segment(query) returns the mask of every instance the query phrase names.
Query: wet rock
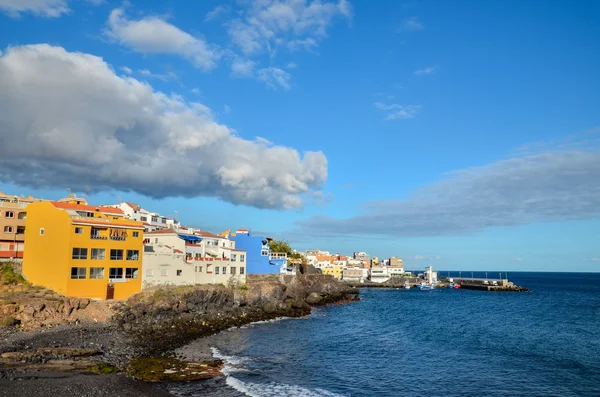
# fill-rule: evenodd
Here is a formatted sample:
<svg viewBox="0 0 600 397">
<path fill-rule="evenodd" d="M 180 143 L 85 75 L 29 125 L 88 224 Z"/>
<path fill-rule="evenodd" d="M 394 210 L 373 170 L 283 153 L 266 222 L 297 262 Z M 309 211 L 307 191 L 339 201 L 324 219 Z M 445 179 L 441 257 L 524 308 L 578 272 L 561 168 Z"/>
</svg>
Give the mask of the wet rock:
<svg viewBox="0 0 600 397">
<path fill-rule="evenodd" d="M 315 305 L 320 303 L 322 300 L 322 298 L 320 294 L 316 292 L 312 292 L 306 299 L 306 302 L 311 305 Z"/>
</svg>

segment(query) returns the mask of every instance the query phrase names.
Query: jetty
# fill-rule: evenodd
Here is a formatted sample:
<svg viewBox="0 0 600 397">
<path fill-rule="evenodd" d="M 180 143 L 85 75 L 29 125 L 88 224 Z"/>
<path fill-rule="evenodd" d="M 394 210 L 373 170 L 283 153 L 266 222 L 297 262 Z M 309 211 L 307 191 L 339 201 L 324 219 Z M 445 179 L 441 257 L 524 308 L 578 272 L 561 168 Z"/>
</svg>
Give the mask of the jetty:
<svg viewBox="0 0 600 397">
<path fill-rule="evenodd" d="M 529 290 L 523 287 L 515 285 L 515 284 L 507 279 L 501 278 L 497 279 L 483 278 L 452 277 L 447 280 L 452 283 L 460 285 L 461 288 L 475 290 L 498 291 L 525 292 L 530 292 Z"/>
</svg>

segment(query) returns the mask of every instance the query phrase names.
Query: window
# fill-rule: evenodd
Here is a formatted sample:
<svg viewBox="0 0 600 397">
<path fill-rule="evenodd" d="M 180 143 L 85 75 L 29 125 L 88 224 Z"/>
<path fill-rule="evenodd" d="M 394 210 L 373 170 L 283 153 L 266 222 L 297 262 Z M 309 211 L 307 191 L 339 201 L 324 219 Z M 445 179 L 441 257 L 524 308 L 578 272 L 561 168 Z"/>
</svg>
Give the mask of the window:
<svg viewBox="0 0 600 397">
<path fill-rule="evenodd" d="M 269 254 L 268 250 L 262 250 L 261 255 L 264 256 L 268 256 Z"/>
<path fill-rule="evenodd" d="M 76 227 L 75 229 L 75 233 L 78 234 L 83 234 L 83 228 L 79 227 Z"/>
<path fill-rule="evenodd" d="M 5 226 L 4 228 L 4 232 L 7 233 L 12 233 L 13 231 L 13 227 L 11 226 Z"/>
<path fill-rule="evenodd" d="M 222 267 L 222 274 L 225 274 L 223 275 L 227 274 L 227 268 L 226 267 Z"/>
<path fill-rule="evenodd" d="M 26 218 L 26 212 L 19 212 L 18 215 L 18 219 L 25 220 Z"/>
<path fill-rule="evenodd" d="M 138 277 L 138 273 L 139 269 L 137 268 L 126 268 L 125 274 L 125 278 L 130 279 L 137 279 Z"/>
<path fill-rule="evenodd" d="M 133 233 L 133 237 L 139 237 L 139 232 L 135 231 Z"/>
<path fill-rule="evenodd" d="M 158 222 L 158 218 L 155 216 L 154 215 L 151 219 L 151 222 L 157 223 Z"/>
<path fill-rule="evenodd" d="M 126 260 L 138 260 L 139 258 L 139 250 L 127 250 L 127 255 Z"/>
<path fill-rule="evenodd" d="M 240 262 L 244 262 L 245 260 L 245 255 L 241 254 L 240 255 Z"/>
<path fill-rule="evenodd" d="M 123 250 L 121 249 L 111 249 L 110 254 L 110 260 L 122 260 L 123 258 Z"/>
<path fill-rule="evenodd" d="M 82 267 L 72 267 L 71 270 L 71 279 L 85 279 L 86 277 L 86 268 Z"/>
<path fill-rule="evenodd" d="M 245 269 L 244 267 L 240 267 L 240 275 L 243 275 L 245 273 Z"/>
<path fill-rule="evenodd" d="M 44 235 L 45 231 L 45 229 L 44 228 L 40 228 L 40 235 Z"/>
<path fill-rule="evenodd" d="M 143 216 L 141 218 L 140 216 L 140 220 L 143 222 L 146 222 L 147 221 L 147 217 Z"/>
<path fill-rule="evenodd" d="M 83 260 L 83 259 L 87 259 L 87 248 L 73 248 L 72 255 L 72 259 Z"/>
<path fill-rule="evenodd" d="M 161 221 L 162 224 L 166 224 L 166 218 L 162 218 Z"/>
<path fill-rule="evenodd" d="M 196 253 L 195 256 L 195 260 L 200 260 L 201 256 L 201 255 L 200 253 Z"/>
<path fill-rule="evenodd" d="M 230 273 L 233 275 L 237 274 L 236 273 L 236 267 L 231 267 Z"/>
<path fill-rule="evenodd" d="M 155 238 L 155 244 L 158 244 L 158 238 Z"/>
<path fill-rule="evenodd" d="M 176 273 L 177 271 L 177 276 L 181 276 L 182 274 L 182 270 L 177 270 Z"/>
<path fill-rule="evenodd" d="M 23 226 L 17 226 L 17 230 L 16 233 L 19 234 L 24 234 L 25 232 L 25 227 Z"/>
<path fill-rule="evenodd" d="M 121 268 L 110 268 L 109 271 L 109 278 L 112 279 L 122 279 L 123 277 L 123 269 Z"/>
<path fill-rule="evenodd" d="M 105 249 L 103 248 L 92 248 L 91 251 L 91 259 L 94 260 L 105 260 Z"/>
<path fill-rule="evenodd" d="M 202 266 L 198 266 L 198 272 L 203 272 L 203 267 Z"/>
<path fill-rule="evenodd" d="M 151 269 L 146 269 L 146 276 L 153 276 L 153 270 Z"/>
<path fill-rule="evenodd" d="M 161 276 L 167 276 L 168 274 L 168 269 L 161 269 Z"/>
<path fill-rule="evenodd" d="M 219 274 L 219 269 L 220 269 L 217 265 L 215 268 L 215 274 Z"/>
<path fill-rule="evenodd" d="M 90 279 L 103 279 L 104 277 L 104 268 L 97 268 L 92 267 L 91 269 L 90 267 Z"/>
<path fill-rule="evenodd" d="M 235 262 L 237 259 L 237 255 L 235 254 L 231 254 L 231 261 Z"/>
<path fill-rule="evenodd" d="M 6 211 L 5 214 L 5 218 L 14 218 L 14 212 L 12 211 Z"/>
</svg>

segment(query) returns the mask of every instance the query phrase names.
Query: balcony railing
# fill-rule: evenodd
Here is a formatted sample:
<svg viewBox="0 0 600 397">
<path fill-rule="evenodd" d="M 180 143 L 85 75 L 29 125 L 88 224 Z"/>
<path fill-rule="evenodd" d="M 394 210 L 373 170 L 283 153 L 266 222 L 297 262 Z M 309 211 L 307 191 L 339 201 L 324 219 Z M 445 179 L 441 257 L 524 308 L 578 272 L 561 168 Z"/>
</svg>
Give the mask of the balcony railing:
<svg viewBox="0 0 600 397">
<path fill-rule="evenodd" d="M 119 237 L 111 236 L 110 239 L 116 241 L 124 241 L 127 239 L 124 237 Z"/>
<path fill-rule="evenodd" d="M 28 203 L 18 203 L 12 202 L 0 201 L 0 207 L 15 208 L 24 208 L 26 207 Z"/>
<path fill-rule="evenodd" d="M 107 240 L 107 237 L 106 236 L 96 235 L 90 235 L 91 239 L 103 240 Z"/>
</svg>

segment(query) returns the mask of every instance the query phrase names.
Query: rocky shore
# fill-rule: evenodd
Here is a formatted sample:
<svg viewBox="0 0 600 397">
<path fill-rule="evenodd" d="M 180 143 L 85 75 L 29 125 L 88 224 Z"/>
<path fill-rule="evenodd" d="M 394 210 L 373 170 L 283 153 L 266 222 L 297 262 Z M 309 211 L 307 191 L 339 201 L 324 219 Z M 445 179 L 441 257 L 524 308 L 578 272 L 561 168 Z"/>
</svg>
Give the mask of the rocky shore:
<svg viewBox="0 0 600 397">
<path fill-rule="evenodd" d="M 11 321 L 0 327 L 0 396 L 70 396 L 138 395 L 163 396 L 169 394 L 149 387 L 146 383 L 134 382 L 132 378 L 149 381 L 198 380 L 220 375 L 219 361 L 195 362 L 182 362 L 173 357 L 173 351 L 193 340 L 217 333 L 228 328 L 279 317 L 299 317 L 309 315 L 312 306 L 358 301 L 358 290 L 339 282 L 328 276 L 283 276 L 273 275 L 257 276 L 249 275 L 246 287 L 235 289 L 213 285 L 156 288 L 137 294 L 124 302 L 73 302 L 61 296 L 60 310 L 53 309 L 44 313 L 49 306 L 42 307 L 43 302 L 32 301 L 33 312 L 24 301 L 0 301 L 0 320 L 7 317 L 6 312 L 9 305 Z M 49 316 L 53 319 L 48 322 L 43 321 Z M 88 307 L 97 305 L 92 312 Z"/>
</svg>

